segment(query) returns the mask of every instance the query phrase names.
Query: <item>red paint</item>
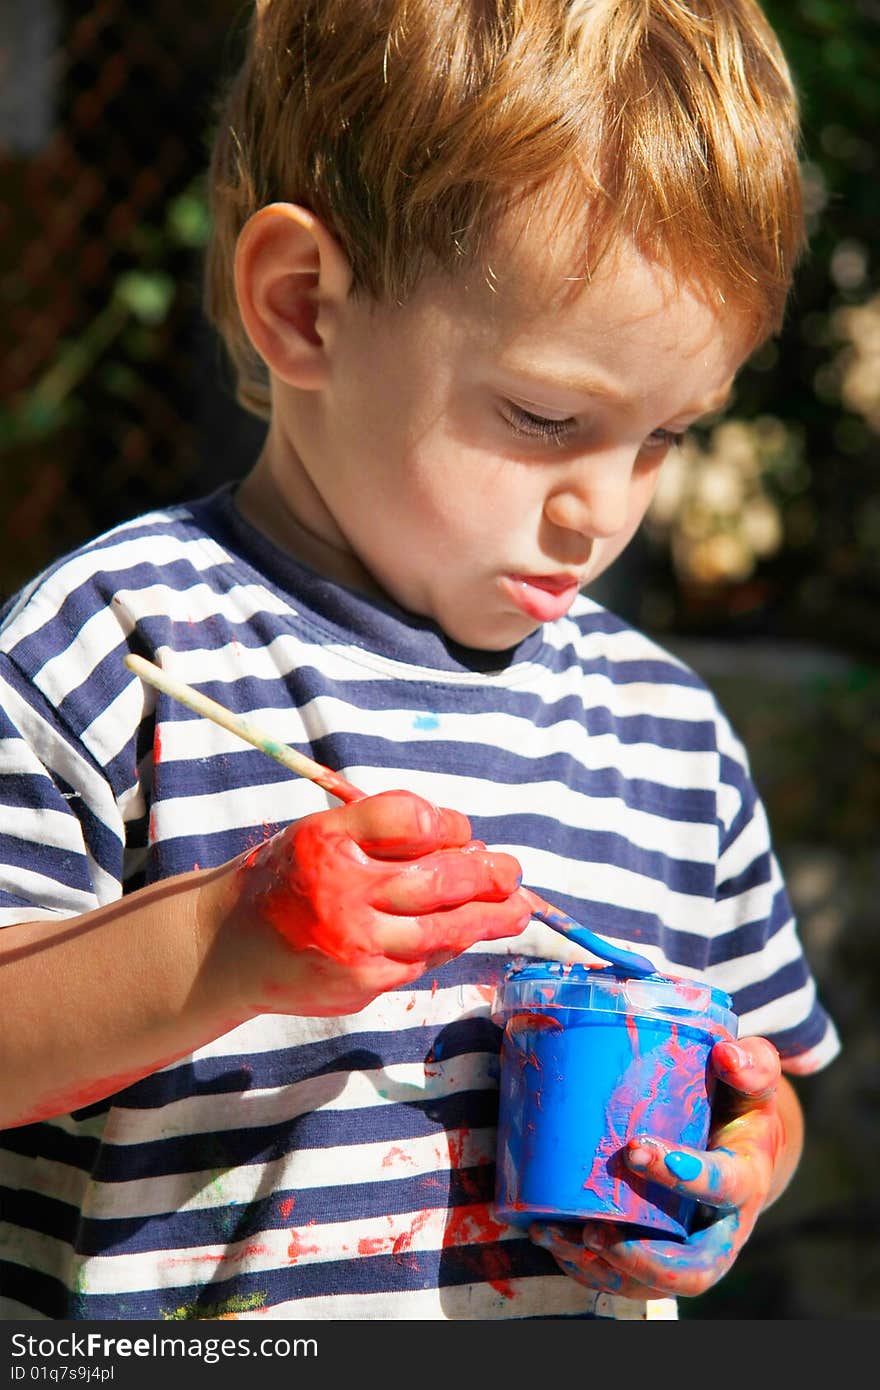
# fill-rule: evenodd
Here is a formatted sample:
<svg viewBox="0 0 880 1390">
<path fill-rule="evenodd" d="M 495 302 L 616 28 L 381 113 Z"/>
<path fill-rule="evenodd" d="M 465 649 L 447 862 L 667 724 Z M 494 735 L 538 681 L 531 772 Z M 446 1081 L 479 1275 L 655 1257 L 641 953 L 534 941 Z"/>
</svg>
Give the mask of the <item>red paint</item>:
<svg viewBox="0 0 880 1390">
<path fill-rule="evenodd" d="M 402 1148 L 398 1146 L 393 1146 L 384 1157 L 382 1161 L 382 1167 L 389 1167 L 399 1164 L 408 1164 L 412 1165 L 414 1161 L 411 1155 Z"/>
<path fill-rule="evenodd" d="M 390 1237 L 386 1236 L 378 1236 L 380 1237 L 363 1238 L 359 1239 L 357 1248 L 360 1256 L 369 1256 L 382 1253 L 387 1249 Z"/>
<path fill-rule="evenodd" d="M 288 1197 L 281 1200 L 279 1207 L 281 1215 L 284 1220 L 288 1219 L 295 1205 L 295 1197 Z"/>
<path fill-rule="evenodd" d="M 319 1246 L 306 1244 L 299 1230 L 293 1229 L 290 1233 L 290 1241 L 287 1252 L 290 1263 L 295 1263 L 304 1255 L 319 1253 Z M 307 1224 L 311 1226 L 317 1224 L 313 1221 Z"/>
<path fill-rule="evenodd" d="M 510 1282 L 512 1259 L 510 1253 L 500 1245 L 496 1245 L 509 1230 L 507 1226 L 496 1221 L 493 1217 L 488 1203 L 482 1202 L 474 1205 L 455 1207 L 449 1211 L 443 1238 L 443 1248 L 456 1247 L 460 1258 L 473 1269 L 476 1276 L 486 1281 L 504 1298 L 513 1298 L 516 1294 Z M 472 1250 L 467 1247 L 480 1247 Z"/>
<path fill-rule="evenodd" d="M 430 820 L 420 800 L 404 792 L 387 794 L 388 834 L 375 844 L 358 843 L 342 809 L 311 815 L 247 853 L 238 866 L 242 905 L 251 907 L 297 951 L 314 950 L 346 966 L 362 967 L 369 960 L 389 961 L 382 943 L 389 916 L 398 915 L 417 925 L 412 960 L 437 954 L 458 954 L 478 938 L 506 935 L 528 924 L 528 908 L 518 899 L 514 862 L 507 855 L 496 870 L 493 856 L 454 841 L 457 825 L 467 826 L 465 818 L 430 808 Z M 409 912 L 392 904 L 410 888 L 406 878 L 411 878 L 419 907 Z M 481 910 L 479 931 L 476 936 L 471 908 L 478 902 Z M 474 866 L 476 857 L 487 854 L 485 869 Z M 390 988 L 392 983 L 383 977 L 382 988 Z M 402 978 L 414 978 L 411 968 Z M 439 983 L 432 980 L 432 997 Z"/>
<path fill-rule="evenodd" d="M 175 1256 L 167 1257 L 161 1262 L 165 1265 L 189 1265 L 207 1262 L 217 1264 L 225 1262 L 239 1263 L 250 1257 L 270 1254 L 268 1247 L 262 1244 L 251 1244 L 239 1250 L 226 1250 L 216 1254 L 212 1253 L 206 1253 L 197 1255 Z"/>
<path fill-rule="evenodd" d="M 396 1262 L 400 1264 L 408 1263 L 404 1257 L 411 1252 L 412 1243 L 417 1234 L 423 1229 L 433 1215 L 433 1211 L 427 1210 L 418 1214 L 414 1219 L 408 1231 L 400 1233 L 393 1243 L 391 1253 Z M 409 1262 L 411 1268 L 418 1269 L 418 1259 L 412 1255 Z"/>
</svg>

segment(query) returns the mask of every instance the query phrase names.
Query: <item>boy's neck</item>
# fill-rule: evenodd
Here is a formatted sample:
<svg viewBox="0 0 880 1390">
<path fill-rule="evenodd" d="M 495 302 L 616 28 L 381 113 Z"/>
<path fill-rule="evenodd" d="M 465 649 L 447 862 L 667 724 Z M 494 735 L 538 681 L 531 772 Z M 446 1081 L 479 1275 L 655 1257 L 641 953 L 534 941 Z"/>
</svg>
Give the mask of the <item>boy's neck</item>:
<svg viewBox="0 0 880 1390">
<path fill-rule="evenodd" d="M 293 559 L 325 577 L 367 595 L 384 597 L 383 592 L 353 554 L 342 537 L 337 541 L 326 537 L 298 516 L 274 474 L 270 444 L 269 440 L 256 463 L 236 490 L 234 498 L 235 506 L 242 516 L 264 536 Z"/>
</svg>

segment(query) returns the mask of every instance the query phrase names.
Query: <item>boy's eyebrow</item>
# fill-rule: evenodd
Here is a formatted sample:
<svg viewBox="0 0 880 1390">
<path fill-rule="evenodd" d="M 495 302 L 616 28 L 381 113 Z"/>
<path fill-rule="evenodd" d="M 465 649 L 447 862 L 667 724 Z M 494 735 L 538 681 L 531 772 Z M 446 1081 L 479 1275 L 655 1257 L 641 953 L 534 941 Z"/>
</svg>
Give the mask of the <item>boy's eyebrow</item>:
<svg viewBox="0 0 880 1390">
<path fill-rule="evenodd" d="M 627 393 L 602 378 L 548 373 L 540 378 L 533 376 L 535 390 L 543 387 L 601 399 L 618 406 L 627 405 L 629 398 Z M 683 415 L 692 415 L 696 418 L 722 410 L 729 404 L 733 393 L 734 382 L 732 377 L 719 391 L 696 403 L 684 407 L 678 414 Z M 534 369 L 522 371 L 523 379 L 532 375 Z"/>
</svg>

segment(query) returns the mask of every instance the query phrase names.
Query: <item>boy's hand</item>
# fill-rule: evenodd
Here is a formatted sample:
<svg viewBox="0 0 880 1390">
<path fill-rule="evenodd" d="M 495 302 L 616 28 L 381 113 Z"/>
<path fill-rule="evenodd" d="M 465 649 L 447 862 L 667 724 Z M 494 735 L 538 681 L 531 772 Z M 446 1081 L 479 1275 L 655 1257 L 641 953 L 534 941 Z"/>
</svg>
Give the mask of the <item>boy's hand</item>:
<svg viewBox="0 0 880 1390">
<path fill-rule="evenodd" d="M 785 1128 L 778 1104 L 778 1087 L 781 1073 L 778 1053 L 768 1040 L 756 1037 L 715 1044 L 710 1060 L 720 1082 L 707 1152 L 688 1149 L 645 1135 L 630 1141 L 623 1156 L 633 1171 L 716 1210 L 713 1221 L 682 1241 L 627 1236 L 626 1228 L 610 1222 L 588 1222 L 580 1232 L 573 1226 L 536 1225 L 530 1228 L 531 1239 L 550 1250 L 565 1271 L 586 1286 L 634 1299 L 700 1295 L 715 1284 L 732 1266 L 768 1199 L 781 1188 L 777 1165 L 786 1148 Z"/>
<path fill-rule="evenodd" d="M 234 919 L 247 924 L 245 939 L 261 954 L 260 1009 L 326 1017 L 360 1010 L 381 992 L 404 985 L 478 941 L 518 934 L 530 920 L 529 904 L 518 891 L 522 875 L 517 860 L 471 839 L 468 818 L 404 791 L 389 791 L 301 819 L 238 861 Z M 257 942 L 252 930 L 255 919 L 273 928 Z M 262 951 L 268 934 L 268 959 Z"/>
</svg>

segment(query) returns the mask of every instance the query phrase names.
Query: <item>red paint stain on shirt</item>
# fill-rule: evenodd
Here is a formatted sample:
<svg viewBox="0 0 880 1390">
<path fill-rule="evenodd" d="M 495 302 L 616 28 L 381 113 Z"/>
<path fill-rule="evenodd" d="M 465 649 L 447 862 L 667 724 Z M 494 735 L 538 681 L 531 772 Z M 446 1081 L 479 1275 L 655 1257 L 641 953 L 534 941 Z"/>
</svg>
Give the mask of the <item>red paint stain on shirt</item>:
<svg viewBox="0 0 880 1390">
<path fill-rule="evenodd" d="M 443 1239 L 444 1248 L 456 1247 L 464 1262 L 473 1267 L 475 1274 L 482 1278 L 505 1298 L 514 1298 L 515 1292 L 510 1282 L 511 1256 L 502 1246 L 495 1244 L 507 1233 L 507 1226 L 495 1220 L 487 1202 L 453 1208 L 449 1212 Z"/>
<path fill-rule="evenodd" d="M 414 1238 L 422 1230 L 433 1214 L 430 1210 L 426 1210 L 418 1214 L 414 1219 L 408 1231 L 401 1232 L 394 1241 L 392 1247 L 392 1258 L 399 1264 L 405 1263 L 405 1256 L 410 1252 Z M 413 1255 L 410 1260 L 411 1267 L 418 1268 L 418 1259 Z"/>
<path fill-rule="evenodd" d="M 288 1219 L 295 1205 L 295 1197 L 288 1197 L 281 1200 L 279 1207 L 282 1218 L 286 1220 Z"/>
<path fill-rule="evenodd" d="M 384 1157 L 382 1161 L 382 1167 L 390 1167 L 396 1164 L 408 1164 L 412 1165 L 414 1161 L 412 1156 L 399 1146 L 393 1146 Z"/>
<path fill-rule="evenodd" d="M 389 1237 L 383 1236 L 368 1238 L 361 1238 L 358 1242 L 358 1255 L 367 1256 L 381 1253 L 388 1249 Z"/>
<path fill-rule="evenodd" d="M 288 1247 L 288 1259 L 291 1263 L 295 1263 L 304 1255 L 319 1253 L 319 1246 L 315 1244 L 306 1244 L 300 1231 L 294 1229 L 289 1232 L 291 1238 Z M 315 1225 L 313 1221 L 308 1225 Z"/>
</svg>

